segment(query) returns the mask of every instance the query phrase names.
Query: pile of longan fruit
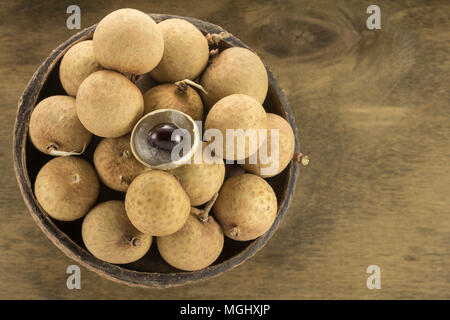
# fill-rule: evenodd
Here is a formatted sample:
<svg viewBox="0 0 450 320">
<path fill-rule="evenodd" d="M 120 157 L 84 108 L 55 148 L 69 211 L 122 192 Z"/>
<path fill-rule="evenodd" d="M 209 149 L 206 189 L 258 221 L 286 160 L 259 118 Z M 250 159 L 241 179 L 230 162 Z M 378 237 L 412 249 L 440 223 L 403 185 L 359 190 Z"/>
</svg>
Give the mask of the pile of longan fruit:
<svg viewBox="0 0 450 320">
<path fill-rule="evenodd" d="M 61 83 L 67 94 L 47 97 L 38 103 L 31 114 L 29 132 L 30 140 L 38 150 L 54 157 L 41 168 L 35 180 L 34 193 L 41 207 L 51 218 L 62 221 L 83 220 L 81 231 L 84 244 L 91 254 L 104 261 L 115 264 L 127 264 L 141 259 L 148 251 L 155 236 L 158 250 L 164 260 L 172 266 L 181 270 L 191 271 L 206 268 L 217 260 L 224 246 L 224 235 L 237 241 L 248 241 L 258 238 L 270 229 L 277 215 L 278 208 L 276 195 L 266 179 L 283 171 L 294 157 L 295 140 L 293 130 L 287 121 L 278 115 L 266 112 L 262 105 L 268 92 L 268 75 L 264 65 L 258 56 L 248 49 L 237 47 L 218 50 L 217 35 L 205 35 L 187 20 L 173 18 L 157 23 L 146 14 L 134 9 L 120 9 L 109 14 L 97 25 L 92 39 L 75 43 L 67 50 L 60 63 L 59 74 Z M 268 129 L 267 138 L 254 145 L 246 144 L 244 158 L 226 159 L 225 151 L 219 162 L 187 164 L 168 170 L 154 170 L 136 159 L 130 147 L 130 134 L 138 121 L 145 115 L 160 109 L 178 110 L 196 121 L 202 121 L 206 130 L 214 128 L 225 134 L 226 129 Z M 261 170 L 271 164 L 258 161 L 252 164 L 245 160 L 265 144 L 270 155 L 271 129 L 279 129 L 279 169 L 268 176 Z M 117 200 L 98 203 L 100 188 L 107 188 L 124 193 L 123 201 Z M 80 157 L 94 136 L 101 137 L 90 162 Z M 244 160 L 242 164 L 226 164 L 224 160 Z M 207 147 L 208 141 L 199 142 L 199 148 Z"/>
</svg>

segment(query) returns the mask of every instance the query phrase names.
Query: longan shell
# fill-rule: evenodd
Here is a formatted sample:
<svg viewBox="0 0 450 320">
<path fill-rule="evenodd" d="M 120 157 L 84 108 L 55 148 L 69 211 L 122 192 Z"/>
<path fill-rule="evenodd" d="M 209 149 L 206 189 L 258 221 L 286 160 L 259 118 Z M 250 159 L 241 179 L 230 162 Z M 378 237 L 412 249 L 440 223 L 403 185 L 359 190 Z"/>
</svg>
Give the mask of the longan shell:
<svg viewBox="0 0 450 320">
<path fill-rule="evenodd" d="M 76 108 L 78 116 L 82 124 L 91 132 L 99 137 L 113 138 L 122 136 L 130 132 L 143 113 L 144 106 L 143 97 L 139 89 L 129 80 L 124 76 L 116 72 L 107 70 L 101 70 L 91 74 L 83 81 L 78 90 L 76 101 Z"/>
<path fill-rule="evenodd" d="M 62 59 L 59 69 L 59 78 L 64 89 L 70 96 L 76 96 L 79 86 L 85 78 L 92 73 L 101 69 L 102 68 L 95 58 L 93 44 L 93 40 L 88 40 L 77 43 L 68 50 Z"/>
<path fill-rule="evenodd" d="M 263 234 L 270 229 L 277 215 L 277 198 L 272 188 L 265 180 L 258 176 L 251 174 L 242 174 L 230 178 L 226 180 L 213 207 L 215 217 L 222 226 L 225 235 L 235 240 L 246 241 L 255 239 Z M 240 231 L 237 236 L 232 234 L 232 228 L 236 228 Z"/>
<path fill-rule="evenodd" d="M 220 158 L 220 163 L 215 163 L 212 157 L 208 159 L 203 155 L 203 150 L 206 145 L 203 141 L 203 147 L 198 151 L 202 153 L 198 163 L 197 164 L 193 156 L 190 163 L 184 165 L 168 171 L 172 174 L 174 174 L 190 198 L 191 206 L 199 206 L 208 202 L 221 187 L 223 183 L 225 175 L 225 165 Z"/>
<path fill-rule="evenodd" d="M 93 158 L 93 161 L 99 177 L 104 184 L 110 188 L 117 191 L 126 192 L 130 183 L 141 173 L 147 168 L 136 159 L 132 153 L 130 145 L 130 135 L 126 135 L 118 138 L 105 138 L 100 141 L 95 150 Z"/>
<path fill-rule="evenodd" d="M 141 233 L 133 226 L 126 215 L 124 201 L 113 200 L 99 204 L 89 211 L 84 220 L 82 226 L 82 239 L 87 249 L 97 258 L 110 263 L 117 264 L 122 264 L 131 263 L 140 259 L 148 252 L 152 242 L 152 236 Z"/>
<path fill-rule="evenodd" d="M 200 83 L 208 94 L 202 93 L 202 97 L 206 107 L 209 108 L 222 98 L 232 94 L 240 93 L 248 95 L 256 99 L 259 103 L 263 103 L 267 94 L 268 88 L 268 76 L 264 65 L 259 57 L 254 53 L 248 49 L 237 47 L 233 47 L 225 50 L 216 57 L 206 69 L 202 76 Z"/>
<path fill-rule="evenodd" d="M 264 141 L 259 134 L 259 130 L 263 129 L 267 129 L 267 118 L 266 113 L 263 107 L 258 101 L 251 97 L 243 94 L 233 94 L 218 101 L 208 113 L 205 123 L 205 130 L 213 129 L 217 129 L 222 133 L 223 139 L 223 148 L 222 152 L 218 151 L 221 156 L 225 159 L 232 160 L 241 160 L 256 152 Z M 246 130 L 251 129 L 256 130 L 257 142 L 255 145 L 251 144 L 249 137 L 245 137 L 245 152 L 243 156 L 239 156 L 237 152 L 238 147 L 237 136 L 232 140 L 226 138 L 226 129 L 239 129 Z M 226 155 L 226 145 L 234 144 L 234 156 Z"/>
<path fill-rule="evenodd" d="M 191 214 L 182 228 L 174 234 L 167 236 L 157 238 L 157 244 L 158 250 L 165 261 L 172 266 L 178 269 L 186 271 L 192 271 L 204 269 L 213 263 L 219 256 L 223 248 L 224 240 L 224 236 L 220 225 L 210 216 L 207 222 L 201 222 L 196 215 Z"/>
<path fill-rule="evenodd" d="M 132 224 L 143 233 L 155 236 L 162 236 L 169 235 L 181 229 L 188 217 L 190 212 L 190 201 L 188 196 L 180 184 L 174 176 L 166 172 L 158 170 L 152 170 L 144 172 L 134 179 L 127 191 L 125 199 L 126 212 Z"/>
<path fill-rule="evenodd" d="M 132 74 L 143 74 L 150 71 L 155 68 L 162 58 L 164 49 L 164 42 L 162 33 L 154 20 L 144 13 L 134 9 L 119 9 L 109 14 L 100 21 L 95 30 L 93 37 L 95 57 L 100 64 L 107 69 L 112 69 L 123 73 Z"/>
<path fill-rule="evenodd" d="M 42 207 L 52 218 L 63 221 L 72 221 L 83 217 L 94 204 L 97 199 L 99 192 L 99 181 L 94 169 L 87 161 L 77 157 L 70 156 L 68 157 L 58 157 L 54 158 L 45 164 L 40 170 L 36 178 L 34 188 L 35 195 L 37 200 Z"/>
<path fill-rule="evenodd" d="M 163 34 L 164 42 L 164 52 L 161 60 L 157 66 L 151 72 L 152 77 L 160 83 L 167 82 L 173 82 L 186 79 L 194 79 L 198 77 L 206 66 L 209 58 L 209 47 L 206 39 L 201 32 L 194 25 L 187 21 L 175 18 L 162 21 L 157 25 Z"/>
<path fill-rule="evenodd" d="M 271 161 L 266 164 L 262 164 L 259 153 L 256 158 L 257 162 L 251 165 L 249 159 L 246 159 L 246 163 L 242 165 L 245 170 L 258 175 L 264 178 L 275 176 L 284 170 L 293 158 L 295 146 L 295 137 L 291 126 L 284 118 L 272 113 L 267 113 L 268 128 L 267 139 L 264 143 L 267 150 L 267 160 L 269 160 L 272 154 L 271 147 L 272 140 L 271 137 L 271 129 L 279 129 L 278 137 L 279 141 L 278 145 L 279 149 L 278 154 L 278 159 Z M 274 166 L 276 160 L 278 163 L 278 169 L 273 172 L 268 173 L 264 173 L 260 170 L 263 168 L 269 169 L 273 164 Z M 260 152 L 264 148 L 259 148 Z"/>
<path fill-rule="evenodd" d="M 149 89 L 144 95 L 144 115 L 158 109 L 174 109 L 182 112 L 193 118 L 193 120 L 201 121 L 203 118 L 203 103 L 199 94 L 195 90 L 188 86 L 181 92 L 175 84 L 162 84 Z"/>
<path fill-rule="evenodd" d="M 58 151 L 73 152 L 80 152 L 89 144 L 92 134 L 84 128 L 77 115 L 76 109 L 75 98 L 61 95 L 49 97 L 41 101 L 34 109 L 30 118 L 29 133 L 31 141 L 36 148 L 43 153 L 50 154 L 49 148 L 52 147 Z"/>
</svg>

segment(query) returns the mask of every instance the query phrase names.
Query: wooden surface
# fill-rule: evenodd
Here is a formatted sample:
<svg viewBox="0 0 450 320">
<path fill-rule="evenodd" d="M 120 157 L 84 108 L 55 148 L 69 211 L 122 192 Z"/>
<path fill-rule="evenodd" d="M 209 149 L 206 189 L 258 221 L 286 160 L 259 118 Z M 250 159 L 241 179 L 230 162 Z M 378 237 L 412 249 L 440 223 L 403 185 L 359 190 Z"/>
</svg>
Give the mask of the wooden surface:
<svg viewBox="0 0 450 320">
<path fill-rule="evenodd" d="M 82 11 L 82 28 L 94 24 L 110 11 L 123 7 L 133 7 L 143 11 L 190 16 L 218 24 L 237 36 L 254 49 L 272 70 L 285 91 L 296 116 L 302 150 L 312 158 L 310 166 L 301 170 L 294 200 L 283 223 L 265 248 L 245 264 L 216 278 L 192 285 L 162 290 L 131 288 L 106 280 L 82 267 L 82 290 L 67 290 L 65 269 L 73 263 L 49 241 L 34 223 L 23 203 L 13 171 L 11 155 L 12 133 L 17 101 L 36 68 L 57 45 L 76 32 L 65 27 L 66 7 L 73 3 L 62 1 L 1 1 L 0 58 L 1 63 L 0 138 L 3 149 L 0 153 L 0 299 L 55 299 L 221 299 L 285 299 L 450 298 L 450 87 L 450 6 L 447 1 L 376 1 L 381 8 L 382 30 L 370 31 L 365 27 L 366 9 L 372 1 L 226 1 L 196 2 L 192 5 L 185 1 L 149 1 L 145 3 L 130 1 L 78 1 Z M 374 264 L 381 267 L 381 290 L 366 289 L 366 267 Z"/>
</svg>

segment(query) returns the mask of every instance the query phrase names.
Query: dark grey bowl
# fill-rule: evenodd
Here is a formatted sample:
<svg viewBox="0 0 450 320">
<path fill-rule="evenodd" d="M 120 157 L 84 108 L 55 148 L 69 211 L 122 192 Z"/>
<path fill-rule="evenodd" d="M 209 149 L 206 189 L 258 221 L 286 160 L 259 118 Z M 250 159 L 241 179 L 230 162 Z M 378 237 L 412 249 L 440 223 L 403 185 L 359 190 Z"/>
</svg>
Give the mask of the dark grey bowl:
<svg viewBox="0 0 450 320">
<path fill-rule="evenodd" d="M 280 175 L 266 180 L 271 184 L 277 195 L 279 207 L 277 218 L 268 232 L 253 241 L 239 242 L 226 238 L 223 252 L 214 264 L 203 270 L 192 272 L 183 272 L 169 266 L 160 256 L 154 244 L 147 255 L 135 263 L 119 266 L 104 262 L 96 258 L 87 251 L 81 238 L 81 227 L 82 219 L 72 222 L 62 222 L 51 219 L 38 203 L 33 192 L 34 181 L 39 170 L 51 157 L 41 153 L 33 147 L 28 138 L 28 129 L 31 112 L 37 103 L 48 96 L 65 93 L 59 81 L 58 72 L 60 60 L 68 49 L 75 43 L 92 38 L 96 26 L 94 25 L 73 36 L 53 51 L 34 74 L 18 103 L 18 110 L 14 130 L 13 153 L 16 176 L 25 202 L 34 220 L 50 240 L 68 256 L 80 264 L 106 278 L 128 285 L 155 288 L 163 288 L 185 284 L 214 277 L 239 265 L 251 257 L 267 243 L 277 229 L 285 215 L 292 197 L 299 171 L 298 164 L 293 161 Z M 288 120 L 296 134 L 294 117 L 286 99 L 278 83 L 269 69 L 267 69 L 269 77 L 269 90 L 264 106 L 267 111 L 278 114 Z M 182 18 L 192 23 L 204 33 L 218 33 L 226 31 L 217 25 L 191 18 L 158 14 L 149 14 L 157 22 L 172 18 Z M 102 185 L 98 202 L 116 199 L 124 200 L 124 193 L 115 192 Z M 236 37 L 231 36 L 218 44 L 221 49 L 233 46 L 249 48 Z M 85 159 L 92 162 L 92 155 L 99 138 L 94 138 L 83 155 Z M 295 152 L 299 152 L 299 143 L 296 137 Z"/>
</svg>

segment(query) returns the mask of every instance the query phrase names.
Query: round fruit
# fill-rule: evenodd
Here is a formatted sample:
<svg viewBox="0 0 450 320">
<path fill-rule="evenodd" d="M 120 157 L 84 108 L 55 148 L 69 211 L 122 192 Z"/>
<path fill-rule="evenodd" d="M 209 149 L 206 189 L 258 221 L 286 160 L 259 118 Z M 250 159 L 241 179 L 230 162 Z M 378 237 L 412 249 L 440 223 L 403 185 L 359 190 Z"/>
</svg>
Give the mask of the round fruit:
<svg viewBox="0 0 450 320">
<path fill-rule="evenodd" d="M 232 47 L 221 52 L 206 69 L 202 76 L 200 83 L 208 94 L 201 93 L 205 105 L 209 108 L 222 98 L 232 94 L 239 93 L 245 94 L 255 98 L 261 105 L 264 101 L 268 90 L 268 76 L 264 65 L 258 56 L 248 49 L 236 47 Z"/>
<path fill-rule="evenodd" d="M 241 160 L 246 158 L 257 151 L 264 141 L 260 130 L 267 130 L 267 118 L 266 113 L 261 104 L 252 97 L 242 94 L 233 94 L 218 101 L 208 113 L 205 124 L 205 130 L 216 129 L 221 132 L 223 141 L 223 150 L 216 150 L 217 154 L 228 160 Z M 239 145 L 238 141 L 243 141 L 245 137 L 245 152 L 238 153 Z M 227 139 L 227 132 L 231 133 L 235 130 L 236 135 Z M 250 131 L 246 135 L 247 130 L 253 130 L 253 137 Z M 230 151 L 234 150 L 233 154 L 227 151 L 227 146 Z"/>
<path fill-rule="evenodd" d="M 151 72 L 152 77 L 159 82 L 173 82 L 185 79 L 193 79 L 197 78 L 206 66 L 209 58 L 209 48 L 207 40 L 199 30 L 193 24 L 181 19 L 168 19 L 159 23 L 158 26 L 162 33 L 164 38 L 164 51 L 162 59 L 155 69 Z"/>
<path fill-rule="evenodd" d="M 272 188 L 265 180 L 258 176 L 251 174 L 242 174 L 230 178 L 226 180 L 213 207 L 215 216 L 223 228 L 225 235 L 233 239 L 243 241 L 252 240 L 262 235 L 270 229 L 277 215 L 277 198 Z"/>
<path fill-rule="evenodd" d="M 186 223 L 179 231 L 171 235 L 157 238 L 157 244 L 158 250 L 165 261 L 172 266 L 178 269 L 188 271 L 192 271 L 204 269 L 213 263 L 219 256 L 222 250 L 224 242 L 224 236 L 220 226 L 212 217 L 208 217 L 207 221 L 203 222 L 195 214 L 191 214 Z"/>
<path fill-rule="evenodd" d="M 157 170 L 146 171 L 135 178 L 127 190 L 125 202 L 127 214 L 132 224 L 143 233 L 155 236 L 162 236 L 169 235 L 181 229 L 188 217 L 190 212 L 190 202 L 188 196 L 174 176 L 166 172 Z"/>
<path fill-rule="evenodd" d="M 267 113 L 267 121 L 268 125 L 267 138 L 263 145 L 259 150 L 256 159 L 256 163 L 252 164 L 250 162 L 250 158 L 246 159 L 246 163 L 242 165 L 246 171 L 256 174 L 264 178 L 275 176 L 284 170 L 293 158 L 295 146 L 295 139 L 293 131 L 289 123 L 284 118 L 272 113 Z M 272 129 L 278 129 L 278 143 L 274 140 L 274 147 L 278 148 L 278 157 L 275 159 L 271 159 L 272 153 Z M 262 159 L 265 161 L 261 161 L 261 151 L 266 150 L 263 156 L 268 155 Z"/>
<path fill-rule="evenodd" d="M 126 214 L 125 209 L 124 202 L 115 200 L 102 203 L 94 207 L 85 217 L 82 226 L 82 235 L 83 241 L 87 249 L 97 258 L 110 263 L 119 264 L 124 264 L 133 262 L 138 260 L 145 255 L 151 246 L 152 238 L 150 235 L 146 235 L 138 231 L 130 222 Z"/>
<path fill-rule="evenodd" d="M 194 89 L 187 85 L 181 86 L 183 85 L 178 86 L 174 84 L 164 84 L 153 87 L 144 94 L 144 115 L 158 109 L 173 109 L 178 110 L 188 115 L 195 120 L 201 121 L 203 118 L 203 104 L 200 96 Z"/>
<path fill-rule="evenodd" d="M 80 158 L 69 156 L 71 157 L 58 157 L 51 160 L 41 168 L 36 178 L 34 191 L 37 200 L 42 207 L 52 218 L 63 221 L 72 221 L 80 218 L 84 216 L 96 201 L 99 193 L 99 182 L 95 171 L 88 162 Z"/>
<path fill-rule="evenodd" d="M 62 59 L 59 70 L 59 75 L 62 86 L 69 95 L 76 96 L 79 86 L 85 78 L 92 73 L 101 69 L 102 68 L 95 58 L 92 40 L 86 40 L 76 44 L 69 49 Z"/>
<path fill-rule="evenodd" d="M 164 49 L 164 43 L 163 36 L 157 25 L 149 16 L 142 12 L 134 9 L 119 9 L 109 14 L 101 20 L 97 26 L 93 37 L 95 57 L 100 64 L 106 68 L 129 74 L 143 74 L 152 70 L 160 61 L 162 57 Z"/>
<path fill-rule="evenodd" d="M 192 158 L 190 163 L 174 169 L 169 172 L 175 175 L 190 198 L 191 206 L 198 206 L 203 204 L 210 200 L 219 190 L 223 183 L 225 174 L 225 166 L 221 158 L 219 163 L 215 163 L 213 158 L 208 159 L 209 157 L 202 154 L 197 164 L 195 161 L 195 157 Z M 204 148 L 200 148 L 199 153 Z"/>
<path fill-rule="evenodd" d="M 119 138 L 106 138 L 100 141 L 95 150 L 93 158 L 94 164 L 101 181 L 110 188 L 117 191 L 125 192 L 130 184 L 136 176 L 143 172 L 146 168 L 133 156 L 130 145 L 130 134 Z"/>
<path fill-rule="evenodd" d="M 76 108 L 78 116 L 82 124 L 90 131 L 98 136 L 112 138 L 122 136 L 130 132 L 135 124 L 142 115 L 144 106 L 142 94 L 136 86 L 124 76 L 116 72 L 107 70 L 102 70 L 93 73 L 86 78 L 82 83 L 79 88 L 76 99 Z"/>
<path fill-rule="evenodd" d="M 31 115 L 29 130 L 30 138 L 34 146 L 40 151 L 44 153 L 56 156 L 63 155 L 80 154 L 89 143 L 92 135 L 81 123 L 77 115 L 76 110 L 75 98 L 72 97 L 59 95 L 49 97 L 41 101 L 34 109 Z"/>
</svg>

